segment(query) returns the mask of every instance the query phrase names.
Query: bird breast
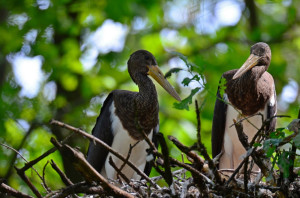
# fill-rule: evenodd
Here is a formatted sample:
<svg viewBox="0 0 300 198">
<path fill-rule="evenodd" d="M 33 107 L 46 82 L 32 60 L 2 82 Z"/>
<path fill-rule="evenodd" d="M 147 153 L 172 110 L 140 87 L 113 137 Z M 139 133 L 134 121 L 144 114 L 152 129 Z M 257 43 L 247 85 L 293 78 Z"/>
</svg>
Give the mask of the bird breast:
<svg viewBox="0 0 300 198">
<path fill-rule="evenodd" d="M 255 80 L 242 77 L 234 80 L 229 80 L 227 83 L 226 91 L 228 98 L 232 105 L 233 105 L 242 112 L 242 114 L 247 116 L 252 115 L 265 108 L 265 105 L 274 92 L 274 88 L 272 85 L 274 84 L 272 76 L 268 72 L 264 72 L 264 74 L 259 78 Z"/>
<path fill-rule="evenodd" d="M 128 132 L 130 136 L 136 140 L 143 140 L 144 136 L 143 132 L 147 135 L 149 135 L 152 129 L 158 125 L 158 103 L 145 103 L 147 104 L 137 102 L 137 103 L 133 102 L 136 93 L 130 91 L 131 95 L 128 95 L 129 92 L 127 92 L 126 97 L 131 99 L 123 100 L 114 99 L 115 108 L 114 112 L 120 120 L 122 125 Z M 119 96 L 118 98 L 123 98 Z"/>
</svg>

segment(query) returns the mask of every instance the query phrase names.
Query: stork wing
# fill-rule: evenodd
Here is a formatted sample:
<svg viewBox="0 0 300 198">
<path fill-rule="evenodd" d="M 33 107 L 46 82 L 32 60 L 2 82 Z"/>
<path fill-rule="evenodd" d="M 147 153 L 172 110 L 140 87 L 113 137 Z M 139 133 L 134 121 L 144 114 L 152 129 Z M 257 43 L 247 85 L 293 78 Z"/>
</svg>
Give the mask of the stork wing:
<svg viewBox="0 0 300 198">
<path fill-rule="evenodd" d="M 112 145 L 113 137 L 114 137 L 112 131 L 111 125 L 112 125 L 110 117 L 111 119 L 110 105 L 111 107 L 113 100 L 113 93 L 110 93 L 104 102 L 103 106 L 102 106 L 100 114 L 97 119 L 96 124 L 93 129 L 92 131 L 92 135 L 93 135 L 101 140 L 110 146 Z M 91 140 L 89 147 L 87 155 L 87 159 L 90 164 L 100 173 L 103 166 L 105 162 L 108 152 L 106 149 L 99 145 L 97 145 L 93 142 Z"/>
<path fill-rule="evenodd" d="M 158 148 L 158 142 L 156 136 L 156 135 L 159 131 L 159 123 L 156 128 L 153 129 L 152 141 L 156 148 Z M 144 173 L 148 176 L 149 176 L 152 168 L 151 161 L 147 161 L 145 166 Z"/>
<path fill-rule="evenodd" d="M 222 99 L 224 100 L 225 98 L 222 98 L 219 91 L 220 87 L 218 87 L 217 96 L 217 98 L 215 104 L 213 120 L 212 131 L 211 146 L 212 144 L 212 156 L 215 157 L 221 152 L 223 146 L 223 142 L 225 129 L 226 116 L 227 108 L 227 104 L 222 101 Z"/>
</svg>

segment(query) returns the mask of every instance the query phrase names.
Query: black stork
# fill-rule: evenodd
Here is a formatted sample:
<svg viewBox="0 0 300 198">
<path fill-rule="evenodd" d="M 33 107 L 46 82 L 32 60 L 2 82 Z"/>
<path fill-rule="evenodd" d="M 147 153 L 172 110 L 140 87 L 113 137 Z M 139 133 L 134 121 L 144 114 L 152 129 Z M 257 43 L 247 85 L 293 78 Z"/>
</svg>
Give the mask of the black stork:
<svg viewBox="0 0 300 198">
<path fill-rule="evenodd" d="M 257 115 L 259 112 L 267 119 L 275 115 L 277 111 L 277 107 L 275 86 L 273 78 L 271 74 L 267 72 L 271 59 L 271 50 L 267 43 L 259 42 L 251 47 L 251 53 L 249 57 L 239 70 L 236 69 L 225 72 L 221 77 L 226 79 L 225 91 L 222 97 L 220 93 L 220 86 L 218 89 L 214 112 L 212 131 L 212 151 L 213 157 L 216 157 L 222 150 L 223 152 L 219 162 L 219 169 L 235 169 L 240 163 L 245 152 L 244 148 L 240 142 L 235 127 L 233 126 L 233 119 L 238 120 L 249 117 L 249 118 L 242 121 L 244 131 L 248 137 L 248 141 L 251 141 L 255 134 L 262 125 L 262 121 L 261 116 Z M 276 119 L 272 119 L 271 123 L 267 126 L 266 131 L 270 131 L 274 130 L 276 123 Z M 257 166 L 252 170 L 259 170 Z"/>
<path fill-rule="evenodd" d="M 155 57 L 149 52 L 145 50 L 138 50 L 131 55 L 127 63 L 128 67 L 128 71 L 132 80 L 139 86 L 139 92 L 134 92 L 123 90 L 115 90 L 111 92 L 105 100 L 95 126 L 92 131 L 92 134 L 106 143 L 126 158 L 130 147 L 135 145 L 131 152 L 129 160 L 137 167 L 149 176 L 151 168 L 148 162 L 146 166 L 147 154 L 146 150 L 150 147 L 148 146 L 141 131 L 144 131 L 148 136 L 150 140 L 154 141 L 154 135 L 159 131 L 159 107 L 157 94 L 155 86 L 149 77 L 149 75 L 153 78 L 172 96 L 179 101 L 181 100 L 177 93 L 174 89 L 164 77 L 157 64 Z M 119 169 L 123 162 L 100 146 L 96 145 L 90 141 L 87 157 L 88 162 L 100 173 L 107 178 L 116 179 L 117 173 L 113 167 L 108 162 L 110 155 Z M 126 165 L 121 171 L 128 179 L 140 179 L 140 176 L 135 173 L 133 169 Z"/>
</svg>

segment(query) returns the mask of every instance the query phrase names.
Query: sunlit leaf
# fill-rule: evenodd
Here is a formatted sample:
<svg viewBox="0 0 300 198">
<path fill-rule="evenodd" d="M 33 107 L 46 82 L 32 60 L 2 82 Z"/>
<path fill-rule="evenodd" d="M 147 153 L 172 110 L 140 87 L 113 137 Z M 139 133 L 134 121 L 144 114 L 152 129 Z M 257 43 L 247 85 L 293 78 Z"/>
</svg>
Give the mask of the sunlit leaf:
<svg viewBox="0 0 300 198">
<path fill-rule="evenodd" d="M 167 78 L 172 77 L 170 76 L 174 73 L 177 73 L 183 69 L 181 68 L 173 68 L 171 69 L 167 72 L 166 73 L 164 77 Z"/>
<path fill-rule="evenodd" d="M 174 107 L 178 109 L 184 109 L 189 110 L 189 106 L 192 102 L 193 97 L 200 89 L 201 88 L 196 88 L 194 89 L 193 89 L 188 97 L 184 99 L 179 103 L 174 103 Z"/>
</svg>

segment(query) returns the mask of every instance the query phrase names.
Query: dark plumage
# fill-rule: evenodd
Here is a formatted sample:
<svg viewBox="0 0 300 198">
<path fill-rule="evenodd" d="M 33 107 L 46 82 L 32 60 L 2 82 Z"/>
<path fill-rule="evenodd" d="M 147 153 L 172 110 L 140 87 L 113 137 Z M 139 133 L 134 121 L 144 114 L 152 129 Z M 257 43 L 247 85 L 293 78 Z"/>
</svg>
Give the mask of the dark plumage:
<svg viewBox="0 0 300 198">
<path fill-rule="evenodd" d="M 268 45 L 265 43 L 260 42 L 251 47 L 251 54 L 247 60 L 239 70 L 231 70 L 224 73 L 221 77 L 226 79 L 225 89 L 225 93 L 222 97 L 220 94 L 220 86 L 218 89 L 215 106 L 212 130 L 212 148 L 213 158 L 223 150 L 224 152 L 220 159 L 219 168 L 236 168 L 242 160 L 241 155 L 245 153 L 245 150 L 239 140 L 234 126 L 230 127 L 233 123 L 233 119 L 238 120 L 248 116 L 250 116 L 260 112 L 264 115 L 264 119 L 268 119 L 276 114 L 276 106 L 277 108 L 275 86 L 273 78 L 267 71 L 271 60 L 271 51 Z M 243 121 L 244 131 L 248 136 L 250 141 L 261 126 L 261 116 L 254 116 L 249 119 Z M 276 120 L 274 118 L 266 130 L 269 131 L 274 130 L 276 124 Z M 226 103 L 232 104 L 228 106 Z M 256 126 L 254 128 L 252 124 Z"/>
<path fill-rule="evenodd" d="M 146 133 L 150 139 L 154 140 L 154 135 L 158 132 L 159 120 L 158 114 L 159 108 L 156 89 L 154 84 L 148 76 L 149 74 L 156 80 L 176 99 L 181 100 L 176 92 L 163 76 L 157 65 L 155 58 L 151 53 L 145 50 L 138 50 L 131 55 L 128 64 L 128 70 L 132 80 L 139 86 L 139 92 L 134 92 L 123 90 L 115 90 L 110 93 L 104 103 L 94 128 L 92 134 L 102 140 L 120 153 L 126 157 L 131 143 L 132 147 L 136 142 L 141 141 L 133 148 L 130 159 L 135 165 L 149 175 L 151 169 L 150 165 L 146 165 L 146 149 L 150 147 L 144 140 L 142 131 Z M 111 154 L 106 150 L 100 146 L 96 145 L 91 142 L 88 150 L 87 159 L 92 166 L 100 173 L 109 178 L 116 179 L 116 172 L 109 164 L 107 159 Z M 126 166 L 121 171 L 130 179 L 139 179 L 139 176 L 135 174 L 130 167 Z M 113 160 L 119 168 L 124 162 L 112 155 Z"/>
</svg>

